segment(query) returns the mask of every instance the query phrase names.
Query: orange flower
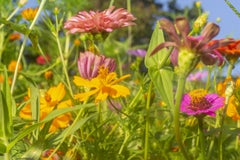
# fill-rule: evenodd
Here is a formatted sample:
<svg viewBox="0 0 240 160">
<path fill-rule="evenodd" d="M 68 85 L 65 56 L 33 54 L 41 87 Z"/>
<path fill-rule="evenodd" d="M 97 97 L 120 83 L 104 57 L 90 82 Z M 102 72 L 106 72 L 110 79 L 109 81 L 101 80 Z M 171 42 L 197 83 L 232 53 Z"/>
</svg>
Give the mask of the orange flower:
<svg viewBox="0 0 240 160">
<path fill-rule="evenodd" d="M 44 74 L 45 79 L 50 80 L 48 79 L 52 79 L 53 75 L 53 72 L 49 70 L 50 71 L 46 71 Z"/>
<path fill-rule="evenodd" d="M 237 60 L 240 55 L 240 40 L 234 40 L 233 42 L 225 46 L 223 46 L 216 49 L 222 54 L 225 55 L 228 60 L 232 60 L 234 62 Z"/>
<path fill-rule="evenodd" d="M 13 60 L 9 63 L 8 68 L 8 69 L 10 72 L 14 72 L 17 64 L 17 61 Z M 18 66 L 18 71 L 21 71 L 22 70 L 22 66 L 20 63 Z"/>
<path fill-rule="evenodd" d="M 21 34 L 17 33 L 12 33 L 11 35 L 10 33 L 9 40 L 12 41 L 21 39 Z"/>
<path fill-rule="evenodd" d="M 37 11 L 38 11 L 38 7 L 36 8 L 32 9 L 34 8 L 30 8 L 24 9 L 21 13 L 22 17 L 27 20 L 30 21 L 32 21 L 36 15 Z"/>
<path fill-rule="evenodd" d="M 62 101 L 65 96 L 66 91 L 65 90 L 64 85 L 61 83 L 59 83 L 58 86 L 51 87 L 48 91 L 40 95 L 40 120 L 42 120 L 51 112 L 55 109 L 60 109 L 70 107 L 72 106 L 72 104 L 71 100 L 68 100 Z M 69 124 L 71 120 L 71 115 L 70 113 L 66 113 L 64 114 L 63 114 L 54 118 L 50 127 L 49 132 L 54 132 L 58 130 L 60 128 L 66 128 Z M 30 103 L 29 101 L 21 110 L 19 114 L 20 117 L 24 119 L 32 119 L 32 115 Z M 28 93 L 28 96 L 25 97 L 25 102 L 27 102 L 29 100 L 30 96 L 30 90 Z"/>
<path fill-rule="evenodd" d="M 233 93 L 234 94 L 230 97 L 226 112 L 226 115 L 231 118 L 233 119 L 231 120 L 240 120 L 240 77 L 238 77 L 235 81 L 235 87 Z M 224 82 L 218 84 L 217 89 L 220 94 L 224 96 L 225 96 L 225 93 L 224 93 L 226 89 L 227 85 L 230 81 L 232 81 L 231 77 L 227 78 Z"/>
</svg>

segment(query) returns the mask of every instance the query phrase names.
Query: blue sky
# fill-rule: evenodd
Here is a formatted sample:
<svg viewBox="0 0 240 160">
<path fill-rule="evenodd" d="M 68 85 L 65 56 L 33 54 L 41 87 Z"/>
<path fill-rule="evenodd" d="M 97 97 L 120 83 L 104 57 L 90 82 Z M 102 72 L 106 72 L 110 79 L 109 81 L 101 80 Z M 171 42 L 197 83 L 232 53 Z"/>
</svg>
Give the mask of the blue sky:
<svg viewBox="0 0 240 160">
<path fill-rule="evenodd" d="M 217 24 L 221 27 L 219 35 L 215 38 L 219 38 L 232 37 L 238 39 L 240 38 L 240 18 L 225 4 L 224 0 L 199 0 L 202 4 L 203 10 L 209 13 L 209 18 L 208 20 L 216 23 L 216 19 L 221 17 L 221 21 Z M 177 0 L 178 5 L 181 7 L 189 6 L 191 7 L 195 1 L 196 0 Z M 239 3 L 235 2 L 238 0 L 228 0 L 234 4 L 238 11 L 240 11 L 240 3 L 238 2 Z M 27 6 L 36 6 L 36 1 L 38 0 L 29 0 Z M 161 2 L 167 2 L 170 0 L 158 0 Z"/>
<path fill-rule="evenodd" d="M 201 3 L 204 10 L 205 11 L 209 13 L 209 21 L 217 23 L 216 22 L 217 17 L 221 18 L 221 21 L 217 24 L 221 27 L 219 35 L 215 38 L 219 38 L 232 37 L 238 39 L 240 38 L 240 19 L 227 5 L 224 1 L 225 0 L 199 0 Z M 192 6 L 192 4 L 196 1 L 192 0 L 177 0 L 177 2 L 181 7 L 188 6 Z M 240 13 L 240 5 L 239 1 L 237 0 L 229 0 L 237 9 Z M 163 2 L 169 1 L 167 0 L 159 0 Z M 236 2 L 237 1 L 238 1 L 238 3 Z"/>
</svg>

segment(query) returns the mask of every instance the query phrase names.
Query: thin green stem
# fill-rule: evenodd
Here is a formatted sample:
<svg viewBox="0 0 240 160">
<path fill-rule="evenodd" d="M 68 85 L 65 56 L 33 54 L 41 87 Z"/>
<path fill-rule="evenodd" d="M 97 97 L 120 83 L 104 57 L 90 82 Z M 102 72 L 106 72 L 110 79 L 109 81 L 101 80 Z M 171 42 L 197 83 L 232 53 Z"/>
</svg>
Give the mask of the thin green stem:
<svg viewBox="0 0 240 160">
<path fill-rule="evenodd" d="M 14 11 L 10 14 L 6 20 L 8 21 L 17 13 L 20 8 L 19 5 L 18 7 L 14 9 Z M 0 29 L 5 25 L 3 24 L 1 24 L 0 27 Z"/>
<path fill-rule="evenodd" d="M 115 0 L 111 0 L 109 6 L 109 7 L 113 6 Z"/>
<path fill-rule="evenodd" d="M 239 148 L 239 135 L 236 136 L 236 140 L 235 149 L 238 150 Z M 237 128 L 240 128 L 240 120 L 238 120 L 237 123 Z"/>
<path fill-rule="evenodd" d="M 151 81 L 149 86 L 146 105 L 145 108 L 146 106 L 146 116 L 145 131 L 145 136 L 144 151 L 144 160 L 147 160 L 148 158 L 149 142 L 149 113 L 151 102 L 151 96 L 152 92 L 153 82 Z"/>
<path fill-rule="evenodd" d="M 11 87 L 11 94 L 13 94 L 13 91 L 15 86 L 16 80 L 18 73 L 18 67 L 20 63 L 20 61 L 22 57 L 25 46 L 27 41 L 27 36 L 29 35 L 25 35 L 23 42 L 21 46 L 20 51 L 19 53 L 17 62 L 16 67 L 14 73 L 13 79 Z M 29 30 L 32 30 L 42 10 L 47 0 L 42 0 L 40 4 L 39 8 L 36 15 L 29 28 Z"/>
<path fill-rule="evenodd" d="M 198 118 L 199 132 L 200 147 L 201 149 L 200 155 L 200 159 L 203 160 L 205 159 L 205 148 L 206 150 L 205 145 L 205 139 L 204 132 L 203 128 L 204 130 L 203 125 L 203 118 Z"/>
<path fill-rule="evenodd" d="M 176 98 L 174 114 L 174 124 L 175 134 L 176 140 L 182 153 L 186 160 L 190 160 L 190 159 L 182 142 L 180 130 L 180 121 L 179 117 L 180 113 L 180 106 L 182 98 L 184 91 L 185 86 L 186 78 L 185 76 L 179 76 L 177 89 L 176 94 Z"/>
<path fill-rule="evenodd" d="M 234 67 L 234 63 L 232 63 L 230 62 L 228 66 L 227 75 L 227 77 L 230 77 L 232 73 L 232 71 Z"/>
<path fill-rule="evenodd" d="M 237 10 L 230 1 L 226 0 L 224 0 L 226 4 L 230 7 L 235 14 L 240 18 L 240 12 L 237 11 Z"/>
<path fill-rule="evenodd" d="M 59 34 L 58 31 L 59 33 L 58 26 L 59 28 L 58 24 L 58 20 L 57 15 L 55 16 L 56 20 L 56 30 L 55 37 L 56 39 L 59 52 L 61 61 L 63 66 L 63 70 L 65 75 L 68 86 L 69 92 L 70 90 L 70 94 L 73 98 L 73 93 L 70 81 L 68 74 L 66 63 L 64 59 L 63 51 L 62 50 L 61 45 L 58 34 Z"/>
<path fill-rule="evenodd" d="M 206 84 L 206 88 L 204 88 L 208 91 L 210 87 L 211 81 L 211 80 L 212 66 L 208 67 L 208 75 Z"/>
</svg>

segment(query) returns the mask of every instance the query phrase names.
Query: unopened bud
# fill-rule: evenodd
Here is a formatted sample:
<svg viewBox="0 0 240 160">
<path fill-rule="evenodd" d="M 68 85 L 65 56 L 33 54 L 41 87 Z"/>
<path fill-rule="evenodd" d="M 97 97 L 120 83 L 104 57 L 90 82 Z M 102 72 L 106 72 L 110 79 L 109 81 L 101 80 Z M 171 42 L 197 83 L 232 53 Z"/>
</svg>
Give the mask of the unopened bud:
<svg viewBox="0 0 240 160">
<path fill-rule="evenodd" d="M 28 1 L 29 0 L 19 0 L 18 6 L 21 7 L 25 5 Z"/>
<path fill-rule="evenodd" d="M 193 26 L 193 30 L 195 33 L 199 33 L 203 27 L 204 27 L 207 22 L 208 17 L 208 13 L 204 13 L 202 14 L 194 21 Z"/>
<path fill-rule="evenodd" d="M 202 2 L 198 1 L 196 2 L 195 3 L 195 4 L 197 8 L 201 8 L 201 3 Z"/>
</svg>

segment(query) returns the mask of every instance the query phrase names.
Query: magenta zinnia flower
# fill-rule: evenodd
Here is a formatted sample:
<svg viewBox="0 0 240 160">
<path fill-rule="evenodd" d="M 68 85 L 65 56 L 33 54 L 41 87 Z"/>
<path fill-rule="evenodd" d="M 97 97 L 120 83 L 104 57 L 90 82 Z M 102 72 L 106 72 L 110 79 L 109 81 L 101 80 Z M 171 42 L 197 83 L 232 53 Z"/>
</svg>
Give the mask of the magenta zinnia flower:
<svg viewBox="0 0 240 160">
<path fill-rule="evenodd" d="M 111 6 L 111 7 L 101 12 L 97 11 L 92 11 L 88 12 L 84 11 L 80 12 L 75 16 L 72 17 L 64 23 L 64 28 L 70 31 L 67 32 L 73 34 L 78 32 L 82 33 L 89 32 L 93 33 L 106 32 L 111 32 L 115 29 L 133 25 L 136 23 L 131 22 L 136 19 L 136 18 L 124 8 L 119 8 L 115 10 L 114 11 L 115 6 Z"/>
<path fill-rule="evenodd" d="M 83 53 L 80 53 L 80 56 L 78 60 L 78 69 L 80 74 L 82 78 L 89 79 L 89 80 L 95 77 L 97 77 L 100 67 L 108 68 L 108 72 L 112 72 L 115 70 L 116 66 L 115 60 L 111 58 L 106 58 L 105 56 L 101 55 L 97 55 L 91 52 L 87 51 Z"/>
<path fill-rule="evenodd" d="M 216 94 L 208 94 L 206 90 L 202 89 L 196 89 L 187 94 L 184 94 L 182 100 L 180 108 L 181 111 L 189 115 L 193 115 L 202 117 L 203 116 L 207 115 L 211 116 L 215 116 L 215 111 L 220 108 L 224 106 L 224 98 Z"/>
</svg>

